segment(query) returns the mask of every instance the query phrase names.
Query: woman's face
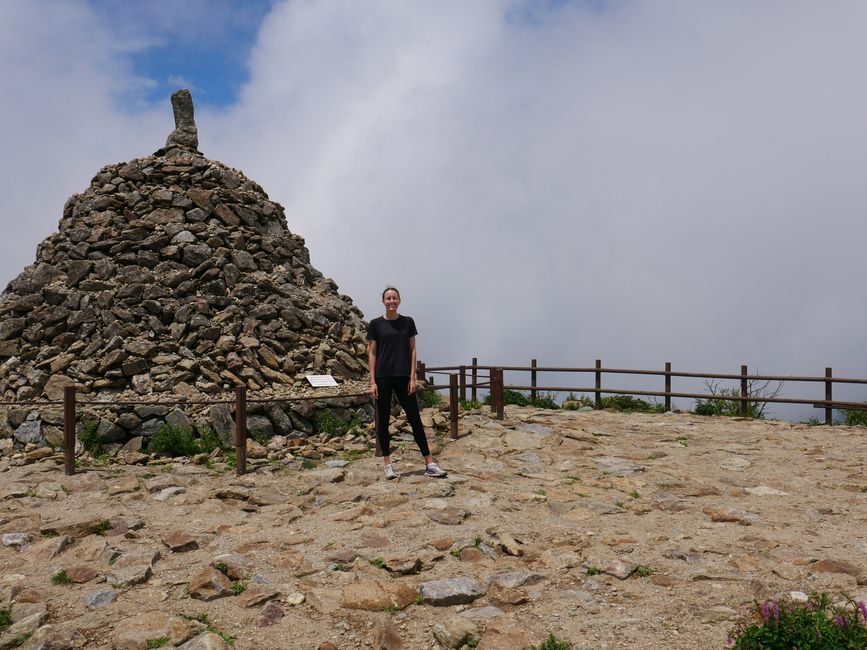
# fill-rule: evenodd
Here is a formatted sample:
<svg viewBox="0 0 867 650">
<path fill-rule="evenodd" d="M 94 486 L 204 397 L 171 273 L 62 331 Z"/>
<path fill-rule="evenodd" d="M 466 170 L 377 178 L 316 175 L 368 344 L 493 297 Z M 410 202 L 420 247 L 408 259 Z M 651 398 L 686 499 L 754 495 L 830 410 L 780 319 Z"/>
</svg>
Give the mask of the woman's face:
<svg viewBox="0 0 867 650">
<path fill-rule="evenodd" d="M 391 311 L 393 312 L 397 310 L 399 306 L 401 301 L 398 292 L 393 290 L 389 290 L 384 293 L 383 299 L 383 303 L 387 311 Z"/>
</svg>

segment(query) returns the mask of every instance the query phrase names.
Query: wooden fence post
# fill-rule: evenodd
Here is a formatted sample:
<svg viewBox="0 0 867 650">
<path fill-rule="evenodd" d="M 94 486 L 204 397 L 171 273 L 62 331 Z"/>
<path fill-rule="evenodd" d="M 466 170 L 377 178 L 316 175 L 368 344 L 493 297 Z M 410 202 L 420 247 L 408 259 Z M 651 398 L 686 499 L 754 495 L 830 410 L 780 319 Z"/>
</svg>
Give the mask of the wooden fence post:
<svg viewBox="0 0 867 650">
<path fill-rule="evenodd" d="M 825 367 L 825 374 L 826 379 L 825 384 L 825 400 L 829 402 L 833 401 L 833 382 L 831 381 L 832 375 L 832 367 Z M 825 423 L 829 426 L 833 424 L 833 408 L 826 406 L 825 411 Z"/>
<path fill-rule="evenodd" d="M 471 393 L 472 401 L 477 401 L 477 395 L 478 365 L 478 361 L 476 357 L 472 357 L 472 384 Z"/>
<path fill-rule="evenodd" d="M 503 370 L 500 368 L 493 368 L 490 370 L 491 402 L 491 409 L 494 414 L 496 419 L 502 420 L 504 416 L 503 381 Z"/>
<path fill-rule="evenodd" d="M 602 409 L 602 395 L 601 391 L 602 383 L 602 374 L 601 370 L 602 364 L 601 360 L 597 359 L 595 363 L 596 370 L 595 371 L 595 407 L 598 411 Z"/>
<path fill-rule="evenodd" d="M 246 387 L 242 386 L 237 386 L 235 390 L 235 436 L 236 458 L 236 472 L 238 476 L 246 474 L 246 442 L 247 438 L 246 421 Z"/>
<path fill-rule="evenodd" d="M 741 365 L 740 396 L 741 394 L 740 412 L 742 417 L 746 417 L 748 412 L 748 402 L 749 390 L 748 381 L 746 377 L 748 373 L 748 369 L 747 365 Z"/>
<path fill-rule="evenodd" d="M 75 463 L 74 465 L 76 438 L 75 430 L 76 420 L 76 390 L 75 386 L 65 386 L 64 392 L 64 471 L 67 476 L 75 474 Z"/>
<path fill-rule="evenodd" d="M 531 359 L 531 386 L 532 388 L 530 392 L 531 400 L 536 400 L 537 396 L 537 392 L 535 389 L 537 385 L 537 373 L 536 369 L 537 365 L 537 359 L 533 358 L 535 359 Z"/>
<path fill-rule="evenodd" d="M 665 411 L 670 413 L 671 409 L 671 363 L 666 361 L 665 366 L 665 373 L 666 371 L 665 380 Z"/>
<path fill-rule="evenodd" d="M 467 389 L 466 372 L 466 366 L 462 364 L 459 368 L 459 399 L 462 401 L 466 401 L 467 396 L 466 387 Z"/>
<path fill-rule="evenodd" d="M 458 435 L 458 377 L 454 374 L 450 374 L 449 401 L 450 423 L 450 431 L 452 439 L 457 439 Z"/>
<path fill-rule="evenodd" d="M 426 381 L 426 366 L 424 362 L 418 361 L 417 362 L 416 376 L 417 380 Z"/>
</svg>

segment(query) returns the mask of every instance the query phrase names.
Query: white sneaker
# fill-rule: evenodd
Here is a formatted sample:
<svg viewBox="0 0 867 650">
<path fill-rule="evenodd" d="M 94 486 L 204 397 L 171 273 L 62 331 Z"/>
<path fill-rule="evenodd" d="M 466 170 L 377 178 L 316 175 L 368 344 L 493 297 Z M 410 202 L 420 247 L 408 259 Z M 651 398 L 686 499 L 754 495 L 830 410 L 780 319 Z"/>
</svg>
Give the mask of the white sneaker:
<svg viewBox="0 0 867 650">
<path fill-rule="evenodd" d="M 392 464 L 385 464 L 384 467 L 384 473 L 386 480 L 391 480 L 397 478 L 397 476 L 393 468 Z"/>
<path fill-rule="evenodd" d="M 447 476 L 447 472 L 443 470 L 434 462 L 427 465 L 425 472 L 425 476 L 441 478 Z"/>
</svg>

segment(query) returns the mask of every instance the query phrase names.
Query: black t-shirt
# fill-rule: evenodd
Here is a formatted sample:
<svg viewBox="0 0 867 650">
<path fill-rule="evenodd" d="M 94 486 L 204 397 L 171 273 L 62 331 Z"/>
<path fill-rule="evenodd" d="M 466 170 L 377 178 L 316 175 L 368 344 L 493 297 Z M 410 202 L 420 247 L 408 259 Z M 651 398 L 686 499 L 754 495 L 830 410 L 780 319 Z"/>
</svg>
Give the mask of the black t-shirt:
<svg viewBox="0 0 867 650">
<path fill-rule="evenodd" d="M 411 373 L 411 366 L 410 339 L 418 334 L 414 321 L 411 317 L 399 315 L 395 320 L 388 320 L 381 316 L 372 320 L 368 327 L 367 340 L 376 342 L 376 355 L 375 378 L 394 377 L 409 377 Z"/>
</svg>

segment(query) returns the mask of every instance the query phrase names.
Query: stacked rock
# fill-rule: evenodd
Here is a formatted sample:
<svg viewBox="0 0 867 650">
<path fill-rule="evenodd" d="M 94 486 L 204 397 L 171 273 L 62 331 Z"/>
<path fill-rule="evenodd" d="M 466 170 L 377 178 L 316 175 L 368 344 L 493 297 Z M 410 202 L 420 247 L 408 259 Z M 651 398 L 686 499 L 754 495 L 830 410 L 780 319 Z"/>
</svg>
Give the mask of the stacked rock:
<svg viewBox="0 0 867 650">
<path fill-rule="evenodd" d="M 126 396 L 200 397 L 224 392 L 241 385 L 264 394 L 287 394 L 309 374 L 331 374 L 342 381 L 362 378 L 366 372 L 364 316 L 335 285 L 312 266 L 302 237 L 289 232 L 283 208 L 242 173 L 201 155 L 188 90 L 173 95 L 177 129 L 154 155 L 104 167 L 93 179 L 89 188 L 66 201 L 58 231 L 39 244 L 36 261 L 11 282 L 0 300 L 0 394 L 5 400 L 60 399 L 65 386 L 75 385 L 80 392 L 122 398 Z"/>
</svg>

